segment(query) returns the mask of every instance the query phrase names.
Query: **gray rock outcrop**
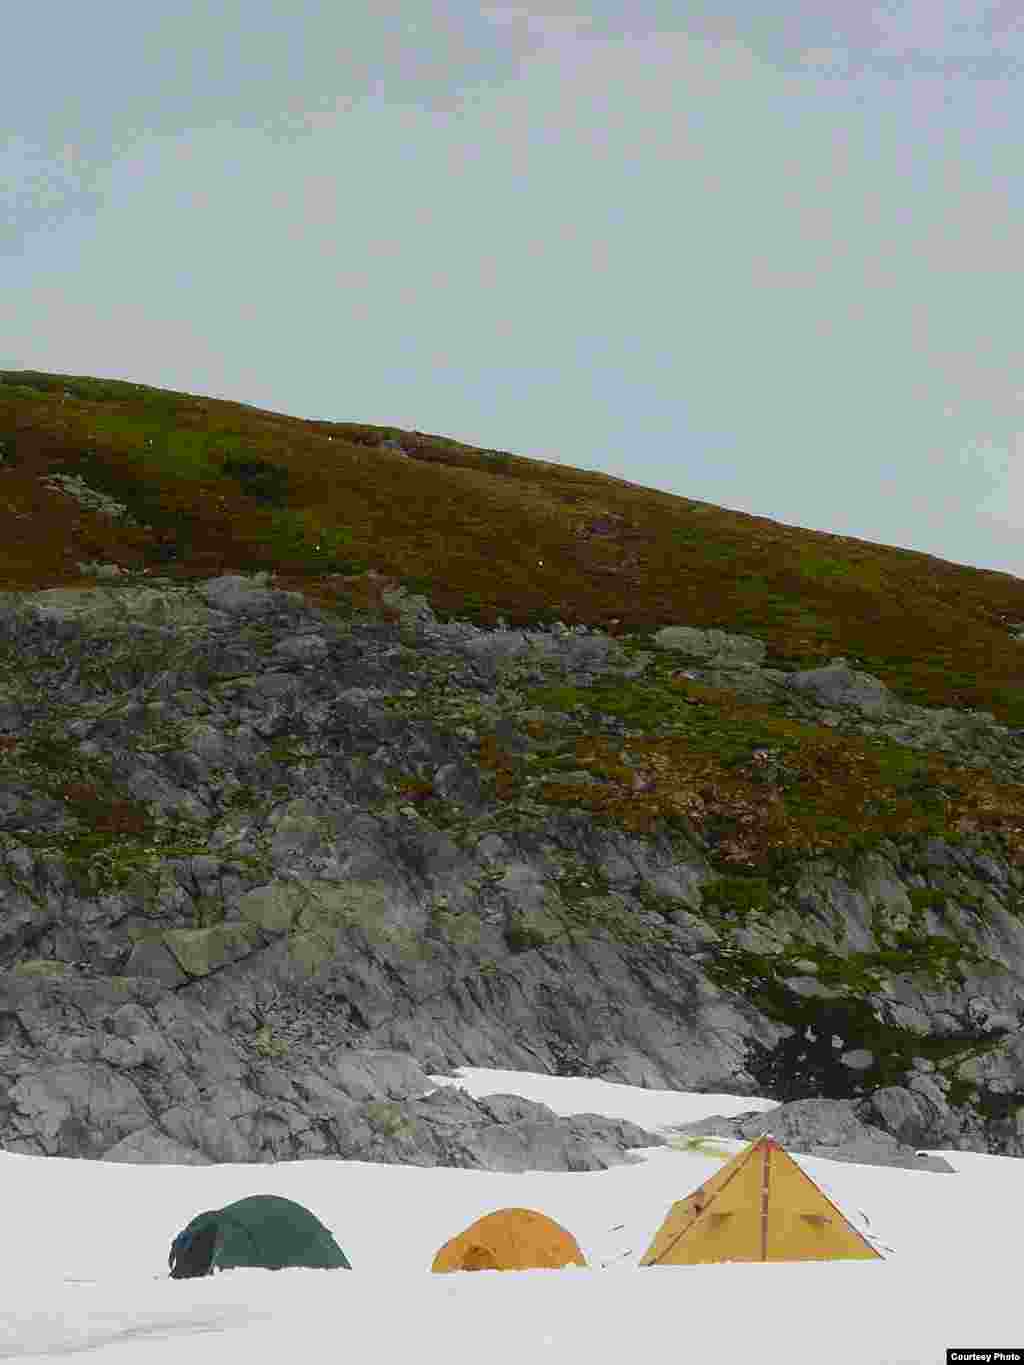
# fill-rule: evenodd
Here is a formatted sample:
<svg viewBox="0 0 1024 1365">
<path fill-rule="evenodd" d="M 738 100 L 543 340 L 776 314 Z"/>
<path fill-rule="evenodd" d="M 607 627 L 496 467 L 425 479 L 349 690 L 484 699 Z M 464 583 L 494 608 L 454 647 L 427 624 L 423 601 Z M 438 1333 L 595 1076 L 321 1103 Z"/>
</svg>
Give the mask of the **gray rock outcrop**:
<svg viewBox="0 0 1024 1365">
<path fill-rule="evenodd" d="M 665 1137 L 587 1114 L 566 1119 L 510 1095 L 477 1101 L 426 1082 L 464 1065 L 595 1076 L 641 1086 L 852 1103 L 858 1121 L 905 1145 L 1024 1153 L 1022 872 L 982 843 L 888 842 L 854 856 L 807 859 L 783 887 L 722 877 L 700 838 L 668 821 L 643 836 L 599 821 L 582 808 L 502 796 L 504 760 L 528 768 L 549 755 L 521 693 L 532 685 L 642 679 L 655 651 L 673 651 L 702 677 L 860 726 L 903 726 L 904 743 L 930 729 L 1009 770 L 1022 757 L 1006 731 L 980 717 L 926 713 L 834 671 L 824 682 L 765 668 L 761 642 L 672 626 L 640 652 L 594 632 L 486 631 L 436 620 L 424 597 L 390 594 L 401 621 L 344 620 L 257 576 L 184 583 L 102 577 L 97 587 L 0 597 L 0 1144 L 13 1151 L 145 1161 L 265 1161 L 312 1155 L 503 1169 L 599 1169 Z M 542 718 L 571 759 L 572 717 L 550 710 Z M 578 769 L 565 782 L 596 780 Z"/>
<path fill-rule="evenodd" d="M 244 985 L 206 994 L 206 1006 L 143 977 L 100 977 L 71 969 L 25 965 L 0 977 L 4 1146 L 7 1151 L 141 1163 L 199 1164 L 324 1158 L 475 1167 L 501 1171 L 602 1169 L 625 1160 L 630 1149 L 662 1145 L 665 1139 L 628 1122 L 588 1114 L 561 1118 L 544 1105 L 503 1094 L 476 1100 L 457 1087 L 436 1087 L 409 1053 L 347 1047 L 334 1052 L 281 1046 L 265 1027 L 240 1034 L 232 1019 L 253 1009 Z"/>
<path fill-rule="evenodd" d="M 787 685 L 791 688 L 812 696 L 817 702 L 830 707 L 853 707 L 867 715 L 886 716 L 898 707 L 897 700 L 886 686 L 871 675 L 851 669 L 844 658 L 835 658 L 825 667 L 794 672 L 787 680 Z"/>
<path fill-rule="evenodd" d="M 728 1117 L 716 1115 L 687 1124 L 674 1126 L 672 1131 L 675 1136 L 711 1135 L 748 1141 L 768 1133 L 790 1152 L 847 1162 L 954 1173 L 954 1168 L 944 1158 L 919 1151 L 893 1137 L 891 1133 L 862 1121 L 853 1102 L 821 1099 L 807 1099 L 782 1105 L 775 1109 Z"/>
</svg>

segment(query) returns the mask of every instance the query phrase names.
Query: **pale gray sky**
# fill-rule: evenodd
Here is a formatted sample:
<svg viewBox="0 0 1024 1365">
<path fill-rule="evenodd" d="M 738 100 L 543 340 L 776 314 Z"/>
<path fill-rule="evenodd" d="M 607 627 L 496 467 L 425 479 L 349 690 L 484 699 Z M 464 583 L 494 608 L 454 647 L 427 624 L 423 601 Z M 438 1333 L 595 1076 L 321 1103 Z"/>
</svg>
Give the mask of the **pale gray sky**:
<svg viewBox="0 0 1024 1365">
<path fill-rule="evenodd" d="M 1022 297 L 1021 65 L 1024 7 L 1019 0 L 912 0 L 875 6 L 855 0 L 602 0 L 481 8 L 461 0 L 376 0 L 364 6 L 329 0 L 38 0 L 5 13 L 0 91 L 0 366 L 112 377 L 255 404 L 302 417 L 399 425 L 588 469 L 796 525 L 893 544 L 1024 577 Z"/>
</svg>

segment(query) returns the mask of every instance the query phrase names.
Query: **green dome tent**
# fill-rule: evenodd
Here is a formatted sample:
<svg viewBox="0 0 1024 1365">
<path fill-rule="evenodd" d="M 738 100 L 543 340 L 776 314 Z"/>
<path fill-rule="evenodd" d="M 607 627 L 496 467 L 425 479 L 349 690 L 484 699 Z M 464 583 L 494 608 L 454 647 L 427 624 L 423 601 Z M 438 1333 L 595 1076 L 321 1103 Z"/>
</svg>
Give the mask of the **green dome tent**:
<svg viewBox="0 0 1024 1365">
<path fill-rule="evenodd" d="M 284 1197 L 257 1195 L 240 1200 L 221 1209 L 199 1214 L 174 1238 L 168 1260 L 171 1278 L 191 1278 L 234 1267 L 259 1267 L 273 1269 L 292 1267 L 352 1269 L 330 1232 L 308 1209 Z"/>
</svg>

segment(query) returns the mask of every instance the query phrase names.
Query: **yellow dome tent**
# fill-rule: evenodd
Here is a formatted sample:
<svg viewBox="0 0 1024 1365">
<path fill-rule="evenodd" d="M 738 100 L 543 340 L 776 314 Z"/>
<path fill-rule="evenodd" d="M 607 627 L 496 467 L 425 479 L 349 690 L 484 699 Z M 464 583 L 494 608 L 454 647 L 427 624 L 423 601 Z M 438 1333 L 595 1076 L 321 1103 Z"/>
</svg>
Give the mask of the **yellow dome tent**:
<svg viewBox="0 0 1024 1365">
<path fill-rule="evenodd" d="M 674 1203 L 639 1265 L 685 1265 L 725 1262 L 883 1259 L 784 1149 L 769 1136 L 762 1136 L 738 1153 L 689 1197 Z"/>
<path fill-rule="evenodd" d="M 434 1259 L 431 1269 L 435 1274 L 463 1270 L 518 1270 L 534 1268 L 561 1268 L 568 1265 L 586 1266 L 586 1262 L 576 1241 L 568 1231 L 542 1213 L 520 1208 L 506 1208 L 483 1216 L 441 1247 Z"/>
</svg>

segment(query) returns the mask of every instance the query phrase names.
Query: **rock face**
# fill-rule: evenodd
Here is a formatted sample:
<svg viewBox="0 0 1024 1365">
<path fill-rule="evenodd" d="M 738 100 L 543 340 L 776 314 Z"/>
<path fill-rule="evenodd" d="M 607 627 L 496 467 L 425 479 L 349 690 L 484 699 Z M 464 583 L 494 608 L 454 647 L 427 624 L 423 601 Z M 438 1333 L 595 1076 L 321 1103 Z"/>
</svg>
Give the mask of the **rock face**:
<svg viewBox="0 0 1024 1365">
<path fill-rule="evenodd" d="M 7 1036 L 6 1149 L 116 1161 L 191 1164 L 330 1157 L 420 1165 L 476 1166 L 496 1170 L 590 1170 L 618 1163 L 629 1148 L 657 1145 L 664 1140 L 629 1123 L 584 1115 L 562 1120 L 544 1105 L 501 1094 L 476 1101 L 456 1087 L 436 1088 L 409 1054 L 347 1047 L 315 1059 L 282 1058 L 263 1032 L 234 1039 L 230 1016 L 247 1007 L 245 989 L 212 993 L 205 1006 L 142 977 L 91 977 L 73 970 L 41 973 L 22 969 L 10 973 L 3 984 Z"/>
<path fill-rule="evenodd" d="M 1024 1154 L 1022 874 L 985 848 L 930 840 L 918 849 L 889 843 L 848 861 L 809 859 L 784 889 L 747 884 L 742 915 L 728 908 L 704 843 L 674 825 L 643 836 L 599 822 L 581 808 L 505 799 L 503 753 L 526 766 L 543 752 L 520 692 L 528 684 L 641 679 L 651 657 L 600 635 L 484 630 L 437 622 L 423 597 L 387 596 L 399 620 L 344 620 L 257 576 L 190 583 L 138 580 L 81 591 L 58 589 L 0 599 L 0 1137 L 7 1151 L 150 1162 L 266 1161 L 315 1156 L 511 1169 L 597 1170 L 665 1137 L 588 1114 L 561 1120 L 544 1106 L 503 1095 L 478 1101 L 427 1080 L 464 1064 L 596 1076 L 629 1084 L 856 1104 L 857 1120 L 900 1143 Z M 762 668 L 765 646 L 750 638 L 671 626 L 652 641 L 712 681 L 894 725 L 957 734 L 963 717 L 906 706 L 842 662 L 800 675 Z M 897 952 L 917 943 L 939 947 L 938 972 L 899 973 Z M 569 715 L 545 712 L 547 726 L 572 729 Z M 1016 762 L 1003 730 L 998 762 Z M 876 1157 L 894 1152 L 869 1133 Z"/>
</svg>

